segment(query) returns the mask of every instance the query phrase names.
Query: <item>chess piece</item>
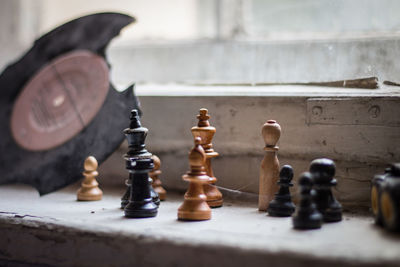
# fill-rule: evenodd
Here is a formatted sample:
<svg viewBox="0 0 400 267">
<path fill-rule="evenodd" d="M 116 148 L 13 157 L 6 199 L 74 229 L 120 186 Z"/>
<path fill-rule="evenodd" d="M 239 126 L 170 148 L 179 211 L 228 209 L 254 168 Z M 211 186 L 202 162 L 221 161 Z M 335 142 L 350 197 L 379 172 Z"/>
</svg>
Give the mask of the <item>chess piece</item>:
<svg viewBox="0 0 400 267">
<path fill-rule="evenodd" d="M 90 157 L 87 157 L 84 163 L 84 169 L 83 176 L 84 174 L 84 179 L 77 193 L 77 200 L 82 201 L 92 201 L 101 200 L 103 194 L 102 190 L 98 187 L 98 183 L 95 177 L 99 175 L 98 174 L 97 170 L 98 164 L 97 159 L 92 156 L 88 156 Z"/>
<path fill-rule="evenodd" d="M 292 219 L 294 228 L 297 229 L 316 229 L 321 227 L 322 221 L 322 215 L 317 211 L 314 201 L 313 203 L 313 198 L 314 190 L 312 189 L 313 181 L 310 173 L 306 172 L 301 175 L 299 180 L 300 198 L 300 202 L 296 212 Z"/>
<path fill-rule="evenodd" d="M 375 222 L 386 229 L 392 231 L 400 231 L 400 205 L 397 204 L 400 203 L 400 163 L 392 163 L 390 167 L 386 169 L 384 174 L 375 175 L 372 181 L 371 198 L 372 210 L 375 218 Z"/>
<path fill-rule="evenodd" d="M 189 154 L 189 158 L 190 172 L 182 176 L 183 180 L 190 182 L 188 190 L 185 194 L 183 204 L 179 207 L 178 212 L 178 220 L 207 220 L 211 219 L 211 210 L 209 206 L 206 202 L 207 198 L 204 192 L 204 184 L 208 183 L 210 179 L 205 170 L 204 166 L 206 158 L 206 155 L 201 145 L 201 138 L 196 136 L 195 141 L 195 145 Z"/>
<path fill-rule="evenodd" d="M 153 181 L 152 185 L 154 190 L 158 195 L 160 200 L 162 201 L 166 199 L 166 190 L 162 187 L 162 183 L 159 177 L 160 173 L 161 175 L 161 169 L 160 171 L 161 166 L 161 162 L 159 158 L 155 155 L 152 156 L 152 157 L 154 164 L 154 168 L 149 174 Z"/>
<path fill-rule="evenodd" d="M 264 150 L 265 154 L 261 164 L 260 172 L 259 187 L 259 211 L 267 211 L 268 206 L 270 202 L 273 198 L 275 193 L 278 191 L 278 187 L 277 183 L 279 178 L 279 162 L 277 156 L 277 152 L 280 148 L 276 145 L 280 137 L 281 132 L 281 128 L 279 124 L 274 120 L 269 120 L 262 126 L 262 134 L 265 144 Z"/>
<path fill-rule="evenodd" d="M 337 182 L 334 178 L 335 172 L 336 167 L 333 161 L 329 159 L 321 158 L 323 159 L 317 159 L 312 161 L 310 165 L 310 172 L 312 176 L 315 190 L 316 194 L 314 199 L 316 204 L 317 208 L 322 215 L 325 222 L 337 222 L 342 220 L 342 207 L 340 203 L 336 200 L 331 191 L 332 187 L 336 186 Z"/>
<path fill-rule="evenodd" d="M 385 183 L 386 178 L 393 174 L 394 173 L 392 169 L 396 166 L 395 165 L 394 163 L 391 167 L 385 169 L 385 174 L 375 175 L 371 182 L 372 186 L 371 187 L 371 206 L 373 214 L 375 219 L 375 223 L 378 225 L 383 226 L 383 216 L 382 211 L 380 208 L 380 204 L 381 206 L 380 200 L 383 190 L 383 186 Z"/>
<path fill-rule="evenodd" d="M 130 185 L 131 187 L 129 179 L 126 179 L 125 182 L 125 186 L 126 184 L 127 188 L 124 194 L 121 199 L 121 209 L 124 209 L 127 204 L 129 203 L 130 191 Z"/>
<path fill-rule="evenodd" d="M 132 162 L 138 159 L 146 159 L 151 158 L 152 154 L 147 151 L 146 148 L 145 141 L 147 136 L 148 130 L 147 128 L 141 126 L 141 124 L 138 111 L 134 108 L 131 112 L 130 121 L 130 126 L 123 131 L 127 139 L 128 143 L 129 150 L 124 156 L 125 161 L 127 162 L 127 166 L 131 166 Z M 129 179 L 126 182 L 127 190 L 121 199 L 121 208 L 124 208 L 128 203 L 129 201 L 131 182 Z M 153 201 L 158 205 L 160 201 L 157 193 L 156 193 L 151 186 L 151 193 Z"/>
<path fill-rule="evenodd" d="M 223 206 L 223 198 L 222 194 L 219 190 L 215 185 L 217 178 L 214 176 L 211 163 L 211 159 L 220 155 L 213 150 L 212 140 L 214 135 L 216 131 L 215 127 L 211 126 L 208 120 L 210 117 L 206 108 L 202 108 L 197 116 L 198 122 L 197 126 L 192 127 L 191 131 L 194 138 L 199 137 L 201 138 L 201 144 L 206 154 L 205 168 L 207 175 L 211 178 L 209 183 L 203 185 L 204 191 L 207 197 L 207 203 L 211 208 L 215 208 Z"/>
<path fill-rule="evenodd" d="M 279 217 L 287 217 L 292 215 L 295 210 L 295 206 L 291 200 L 291 197 L 289 187 L 291 187 L 294 185 L 291 183 L 293 176 L 293 168 L 289 165 L 285 165 L 281 168 L 280 175 L 280 180 L 277 182 L 280 187 L 278 193 L 276 193 L 274 198 L 269 204 L 267 211 L 270 216 Z"/>
<path fill-rule="evenodd" d="M 153 160 L 150 158 L 140 158 L 133 161 L 127 161 L 127 168 L 130 173 L 130 180 L 131 182 L 129 203 L 125 206 L 124 211 L 126 217 L 133 218 L 138 218 L 155 217 L 158 211 L 158 207 L 153 201 L 151 194 L 151 181 L 149 178 L 148 174 L 154 167 Z"/>
</svg>

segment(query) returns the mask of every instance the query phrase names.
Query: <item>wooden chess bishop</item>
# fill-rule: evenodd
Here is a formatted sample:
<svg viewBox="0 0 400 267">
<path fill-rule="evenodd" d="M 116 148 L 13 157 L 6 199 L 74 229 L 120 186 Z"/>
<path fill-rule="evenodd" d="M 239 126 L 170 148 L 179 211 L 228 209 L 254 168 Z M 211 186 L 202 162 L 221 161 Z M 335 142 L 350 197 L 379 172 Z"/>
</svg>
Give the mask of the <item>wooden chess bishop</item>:
<svg viewBox="0 0 400 267">
<path fill-rule="evenodd" d="M 220 155 L 213 150 L 212 140 L 214 135 L 216 131 L 215 127 L 211 126 L 208 120 L 210 117 L 206 108 L 202 108 L 197 116 L 198 120 L 198 125 L 191 128 L 191 131 L 194 138 L 199 137 L 201 138 L 201 145 L 205 151 L 206 157 L 205 168 L 207 175 L 211 178 L 209 183 L 203 185 L 204 191 L 207 197 L 207 203 L 211 208 L 215 208 L 223 206 L 223 198 L 222 194 L 215 185 L 217 178 L 214 176 L 211 164 L 211 159 Z"/>
<path fill-rule="evenodd" d="M 155 155 L 152 155 L 152 157 L 154 164 L 154 169 L 149 173 L 150 179 L 151 177 L 153 181 L 152 185 L 154 189 L 155 192 L 158 193 L 160 201 L 161 200 L 162 201 L 166 199 L 167 192 L 166 191 L 162 186 L 162 183 L 159 177 L 160 173 L 161 175 L 161 169 L 160 171 L 161 166 L 161 162 L 159 158 Z"/>
<path fill-rule="evenodd" d="M 88 156 L 90 157 L 87 157 L 84 163 L 84 173 L 83 171 L 84 179 L 80 188 L 77 193 L 77 199 L 81 201 L 92 201 L 101 200 L 103 194 L 102 190 L 98 187 L 98 183 L 95 178 L 98 174 L 97 170 L 98 164 L 97 159 L 92 156 Z"/>
<path fill-rule="evenodd" d="M 281 132 L 281 128 L 279 124 L 274 120 L 269 120 L 262 126 L 262 134 L 265 144 L 264 151 L 265 149 L 265 155 L 262 161 L 260 170 L 259 189 L 259 211 L 267 211 L 269 203 L 273 198 L 275 193 L 278 191 L 279 187 L 277 183 L 279 178 L 279 174 L 280 168 L 279 161 L 277 157 L 277 151 L 280 149 L 276 145 L 280 137 Z"/>
<path fill-rule="evenodd" d="M 183 204 L 179 207 L 178 212 L 178 220 L 207 220 L 211 219 L 211 210 L 209 206 L 206 201 L 207 198 L 204 192 L 203 185 L 209 182 L 210 178 L 205 171 L 204 165 L 206 157 L 204 150 L 201 145 L 201 138 L 196 136 L 195 141 L 195 146 L 191 151 L 189 155 L 190 172 L 182 176 L 183 180 L 190 182 L 188 190 L 185 194 Z"/>
</svg>

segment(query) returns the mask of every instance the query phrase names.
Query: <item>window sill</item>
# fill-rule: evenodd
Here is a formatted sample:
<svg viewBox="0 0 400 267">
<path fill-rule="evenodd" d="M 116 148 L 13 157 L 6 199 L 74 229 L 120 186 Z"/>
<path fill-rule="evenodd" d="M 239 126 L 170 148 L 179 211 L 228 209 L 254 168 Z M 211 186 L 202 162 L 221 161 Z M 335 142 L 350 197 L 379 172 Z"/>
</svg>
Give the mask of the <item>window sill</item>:
<svg viewBox="0 0 400 267">
<path fill-rule="evenodd" d="M 224 266 L 262 266 L 267 262 L 272 265 L 287 266 L 352 266 L 356 265 L 371 266 L 397 266 L 400 259 L 400 247 L 396 238 L 387 234 L 384 230 L 374 226 L 372 218 L 360 215 L 346 214 L 343 221 L 338 223 L 324 224 L 320 230 L 308 231 L 296 231 L 292 229 L 291 219 L 267 217 L 264 213 L 258 212 L 256 205 L 227 199 L 223 208 L 213 209 L 212 220 L 202 222 L 181 222 L 176 219 L 177 209 L 182 201 L 182 195 L 169 194 L 167 201 L 162 202 L 157 217 L 146 219 L 125 219 L 119 205 L 123 189 L 115 191 L 109 188 L 104 188 L 104 200 L 95 202 L 76 202 L 77 184 L 63 190 L 41 197 L 31 188 L 19 186 L 0 186 L 0 192 L 2 196 L 0 220 L 1 245 L 0 261 L 10 261 L 27 264 L 45 264 L 63 266 L 145 266 L 203 266 L 207 265 Z"/>
<path fill-rule="evenodd" d="M 346 88 L 328 87 L 316 86 L 294 85 L 281 85 L 259 86 L 228 85 L 224 86 L 202 85 L 167 83 L 167 84 L 140 83 L 136 85 L 135 91 L 138 96 L 179 96 L 183 97 L 202 96 L 226 96 L 265 97 L 400 97 L 400 87 L 383 85 L 378 89 L 360 89 Z M 118 86 L 118 88 L 123 88 L 122 86 Z"/>
</svg>

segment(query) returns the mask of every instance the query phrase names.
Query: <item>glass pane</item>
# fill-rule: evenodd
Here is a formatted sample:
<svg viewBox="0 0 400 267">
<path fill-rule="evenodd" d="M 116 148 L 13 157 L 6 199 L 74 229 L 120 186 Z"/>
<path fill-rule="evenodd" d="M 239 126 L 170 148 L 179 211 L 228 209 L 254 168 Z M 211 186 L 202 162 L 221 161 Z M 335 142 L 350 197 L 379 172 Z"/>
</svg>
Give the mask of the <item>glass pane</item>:
<svg viewBox="0 0 400 267">
<path fill-rule="evenodd" d="M 395 33 L 400 31 L 400 26 L 398 15 L 400 12 L 400 1 L 390 0 L 310 0 L 306 1 L 290 0 L 252 0 L 247 2 L 249 11 L 247 15 L 251 17 L 247 26 L 248 32 L 252 37 L 265 37 L 275 39 L 317 38 L 332 37 L 338 38 L 364 36 L 386 33 Z"/>
<path fill-rule="evenodd" d="M 42 0 L 42 8 L 39 26 L 41 34 L 50 30 L 56 26 L 74 18 L 84 15 L 97 12 L 112 11 L 125 13 L 136 17 L 137 23 L 128 27 L 124 32 L 123 37 L 124 41 L 137 40 L 169 40 L 203 38 L 213 38 L 216 32 L 215 25 L 215 1 L 209 0 L 205 1 L 193 0 L 171 0 L 167 1 L 151 0 L 77 0 Z"/>
</svg>

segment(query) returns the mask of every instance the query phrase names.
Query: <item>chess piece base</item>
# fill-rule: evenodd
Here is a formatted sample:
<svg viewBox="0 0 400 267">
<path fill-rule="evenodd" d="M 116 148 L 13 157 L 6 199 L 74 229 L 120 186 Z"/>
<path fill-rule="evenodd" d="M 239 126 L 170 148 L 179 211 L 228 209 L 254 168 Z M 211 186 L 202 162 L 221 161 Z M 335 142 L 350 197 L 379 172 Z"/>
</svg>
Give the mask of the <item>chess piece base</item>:
<svg viewBox="0 0 400 267">
<path fill-rule="evenodd" d="M 270 216 L 277 217 L 289 217 L 293 214 L 295 210 L 295 206 L 292 202 L 286 203 L 278 203 L 278 201 L 272 200 L 270 203 L 268 208 L 267 211 Z"/>
<path fill-rule="evenodd" d="M 97 201 L 102 199 L 103 192 L 98 188 L 91 188 L 93 189 L 82 191 L 84 190 L 78 190 L 77 196 L 77 200 L 80 201 Z"/>
<path fill-rule="evenodd" d="M 178 220 L 189 220 L 194 221 L 207 220 L 211 219 L 211 210 L 204 200 L 185 200 L 183 204 L 179 207 L 178 212 Z"/>
<path fill-rule="evenodd" d="M 328 209 L 326 210 L 322 213 L 324 222 L 338 222 L 342 220 L 342 209 L 340 208 L 336 208 L 334 209 Z"/>
<path fill-rule="evenodd" d="M 125 216 L 125 217 L 132 218 L 140 218 L 155 217 L 157 214 L 158 210 L 158 206 L 150 200 L 146 201 L 132 201 L 128 203 L 124 210 Z"/>
<path fill-rule="evenodd" d="M 208 212 L 204 211 L 188 212 L 190 211 L 178 211 L 178 220 L 191 221 L 211 220 L 211 211 Z"/>
<path fill-rule="evenodd" d="M 156 187 L 154 188 L 155 192 L 157 192 L 159 196 L 160 201 L 162 201 L 166 200 L 166 190 L 160 186 L 161 187 Z"/>
<path fill-rule="evenodd" d="M 296 216 L 293 217 L 293 225 L 295 229 L 303 230 L 312 229 L 316 229 L 321 228 L 322 221 L 322 217 L 320 213 L 316 212 L 312 213 L 314 214 L 301 214 L 301 213 Z"/>
<path fill-rule="evenodd" d="M 219 190 L 215 185 L 208 184 L 204 184 L 203 186 L 204 192 L 207 198 L 206 203 L 212 208 L 217 208 L 223 206 L 223 199 L 222 194 Z"/>
</svg>

